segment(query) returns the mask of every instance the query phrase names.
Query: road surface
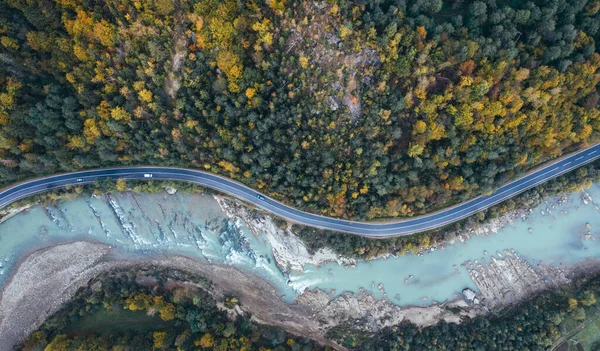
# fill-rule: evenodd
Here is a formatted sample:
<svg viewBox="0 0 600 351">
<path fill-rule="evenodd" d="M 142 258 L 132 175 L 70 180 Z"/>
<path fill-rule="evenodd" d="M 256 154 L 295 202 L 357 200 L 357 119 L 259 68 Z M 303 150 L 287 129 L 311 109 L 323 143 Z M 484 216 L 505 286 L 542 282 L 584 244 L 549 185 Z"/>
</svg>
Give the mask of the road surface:
<svg viewBox="0 0 600 351">
<path fill-rule="evenodd" d="M 265 196 L 250 188 L 232 180 L 213 174 L 197 170 L 162 167 L 137 167 L 91 170 L 51 176 L 21 183 L 0 192 L 0 208 L 22 198 L 45 191 L 70 185 L 90 183 L 99 180 L 125 178 L 123 179 L 148 180 L 152 179 L 186 181 L 191 182 L 229 194 L 294 222 L 315 227 L 345 232 L 370 237 L 381 237 L 407 235 L 440 227 L 459 220 L 499 203 L 524 191 L 594 160 L 600 157 L 600 143 L 544 166 L 518 179 L 499 188 L 490 195 L 478 197 L 455 206 L 430 214 L 399 221 L 381 223 L 357 222 L 321 216 L 297 210 Z"/>
</svg>

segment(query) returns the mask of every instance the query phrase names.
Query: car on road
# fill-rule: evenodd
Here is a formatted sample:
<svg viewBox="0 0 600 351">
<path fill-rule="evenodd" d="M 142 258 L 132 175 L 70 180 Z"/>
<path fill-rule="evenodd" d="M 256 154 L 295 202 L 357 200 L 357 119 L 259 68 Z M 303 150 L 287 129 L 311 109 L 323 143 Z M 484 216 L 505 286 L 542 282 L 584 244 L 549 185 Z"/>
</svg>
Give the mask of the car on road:
<svg viewBox="0 0 600 351">
<path fill-rule="evenodd" d="M 263 196 L 264 195 L 259 194 L 258 193 L 257 198 L 264 201 L 265 200 L 267 199 Z"/>
<path fill-rule="evenodd" d="M 152 178 L 153 176 L 153 174 L 144 174 L 144 178 Z"/>
<path fill-rule="evenodd" d="M 77 180 L 75 181 L 79 182 L 83 182 L 84 180 L 84 178 L 77 178 Z"/>
</svg>

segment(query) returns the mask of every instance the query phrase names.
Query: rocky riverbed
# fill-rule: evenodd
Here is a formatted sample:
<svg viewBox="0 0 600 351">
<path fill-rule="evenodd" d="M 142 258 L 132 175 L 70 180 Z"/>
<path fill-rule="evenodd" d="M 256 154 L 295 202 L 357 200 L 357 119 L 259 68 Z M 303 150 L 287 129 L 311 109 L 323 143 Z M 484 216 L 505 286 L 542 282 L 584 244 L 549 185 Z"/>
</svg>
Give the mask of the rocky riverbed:
<svg viewBox="0 0 600 351">
<path fill-rule="evenodd" d="M 482 264 L 469 261 L 465 263 L 471 277 L 479 290 L 478 294 L 469 294 L 467 291 L 463 292 L 467 301 L 476 304 L 482 304 L 491 309 L 499 309 L 520 301 L 542 291 L 568 285 L 584 276 L 592 276 L 600 273 L 600 262 L 596 259 L 588 259 L 571 265 L 561 266 L 537 265 L 533 266 L 526 260 L 522 258 L 513 250 L 505 250 L 502 254 L 497 252 L 497 256 L 502 258 L 491 257 L 490 262 Z"/>
<path fill-rule="evenodd" d="M 273 255 L 280 270 L 285 274 L 292 272 L 290 271 L 302 272 L 307 264 L 318 266 L 322 264 L 332 262 L 343 265 L 354 264 L 357 262 L 353 259 L 342 257 L 329 248 L 323 248 L 311 255 L 306 246 L 288 227 L 284 228 L 278 227 L 274 221 L 272 216 L 260 210 L 251 209 L 239 201 L 224 197 L 218 196 L 214 196 L 223 212 L 233 221 L 239 224 L 244 223 L 255 235 L 265 237 L 271 246 Z"/>
</svg>

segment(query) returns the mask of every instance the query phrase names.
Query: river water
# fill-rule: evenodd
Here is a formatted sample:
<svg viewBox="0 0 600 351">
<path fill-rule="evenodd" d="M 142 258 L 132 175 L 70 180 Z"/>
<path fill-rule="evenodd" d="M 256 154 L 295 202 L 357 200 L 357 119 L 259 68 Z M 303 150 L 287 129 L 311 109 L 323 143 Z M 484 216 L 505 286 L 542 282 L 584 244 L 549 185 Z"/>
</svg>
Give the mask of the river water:
<svg viewBox="0 0 600 351">
<path fill-rule="evenodd" d="M 55 206 L 37 206 L 0 224 L 0 286 L 5 282 L 16 262 L 26 254 L 38 249 L 59 243 L 82 239 L 107 243 L 119 249 L 120 254 L 130 256 L 181 254 L 210 262 L 231 264 L 245 271 L 261 276 L 279 290 L 286 300 L 291 301 L 305 288 L 319 288 L 339 294 L 344 291 L 357 292 L 361 287 L 371 292 L 378 298 L 383 298 L 385 293 L 390 301 L 400 305 L 426 305 L 434 301 L 442 301 L 455 298 L 461 290 L 468 287 L 477 290 L 466 269 L 461 265 L 467 261 L 488 262 L 492 256 L 499 257 L 505 249 L 513 249 L 533 265 L 539 264 L 558 265 L 572 263 L 591 257 L 600 258 L 600 213 L 593 203 L 584 204 L 581 193 L 567 194 L 567 201 L 558 205 L 555 197 L 537 208 L 525 219 L 519 220 L 494 235 L 475 237 L 420 256 L 408 255 L 359 263 L 353 268 L 331 263 L 318 267 L 307 265 L 303 271 L 284 276 L 276 266 L 269 244 L 263 236 L 251 233 L 243 222 L 228 220 L 216 201 L 209 195 L 175 194 L 129 194 L 72 199 Z M 600 184 L 595 184 L 586 192 L 600 204 Z M 588 231 L 593 237 L 583 238 Z"/>
</svg>

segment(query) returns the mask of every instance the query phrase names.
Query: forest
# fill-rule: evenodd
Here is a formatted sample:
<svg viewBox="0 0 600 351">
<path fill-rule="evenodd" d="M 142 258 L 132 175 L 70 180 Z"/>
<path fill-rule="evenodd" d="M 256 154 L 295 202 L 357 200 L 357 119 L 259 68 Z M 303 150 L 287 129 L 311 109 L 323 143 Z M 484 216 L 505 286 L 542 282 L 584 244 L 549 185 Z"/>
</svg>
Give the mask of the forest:
<svg viewBox="0 0 600 351">
<path fill-rule="evenodd" d="M 42 350 L 47 351 L 99 351 L 198 350 L 226 351 L 231 350 L 262 351 L 310 351 L 331 350 L 313 341 L 292 335 L 281 329 L 257 324 L 247 316 L 243 317 L 234 312 L 239 302 L 236 297 L 230 296 L 219 302 L 223 307 L 218 307 L 217 302 L 209 292 L 210 281 L 175 270 L 166 271 L 148 267 L 143 269 L 119 270 L 105 273 L 90 281 L 87 288 L 80 289 L 73 300 L 44 322 L 40 328 L 29 335 L 15 350 L 24 351 Z"/>
<path fill-rule="evenodd" d="M 140 164 L 193 167 L 231 177 L 301 209 L 336 217 L 367 219 L 418 215 L 492 191 L 494 187 L 552 158 L 600 140 L 599 81 L 600 54 L 595 44 L 600 38 L 600 0 L 475 1 L 471 0 L 328 0 L 320 2 L 295 0 L 0 0 L 0 182 L 5 185 L 27 177 L 97 167 Z"/>
</svg>

